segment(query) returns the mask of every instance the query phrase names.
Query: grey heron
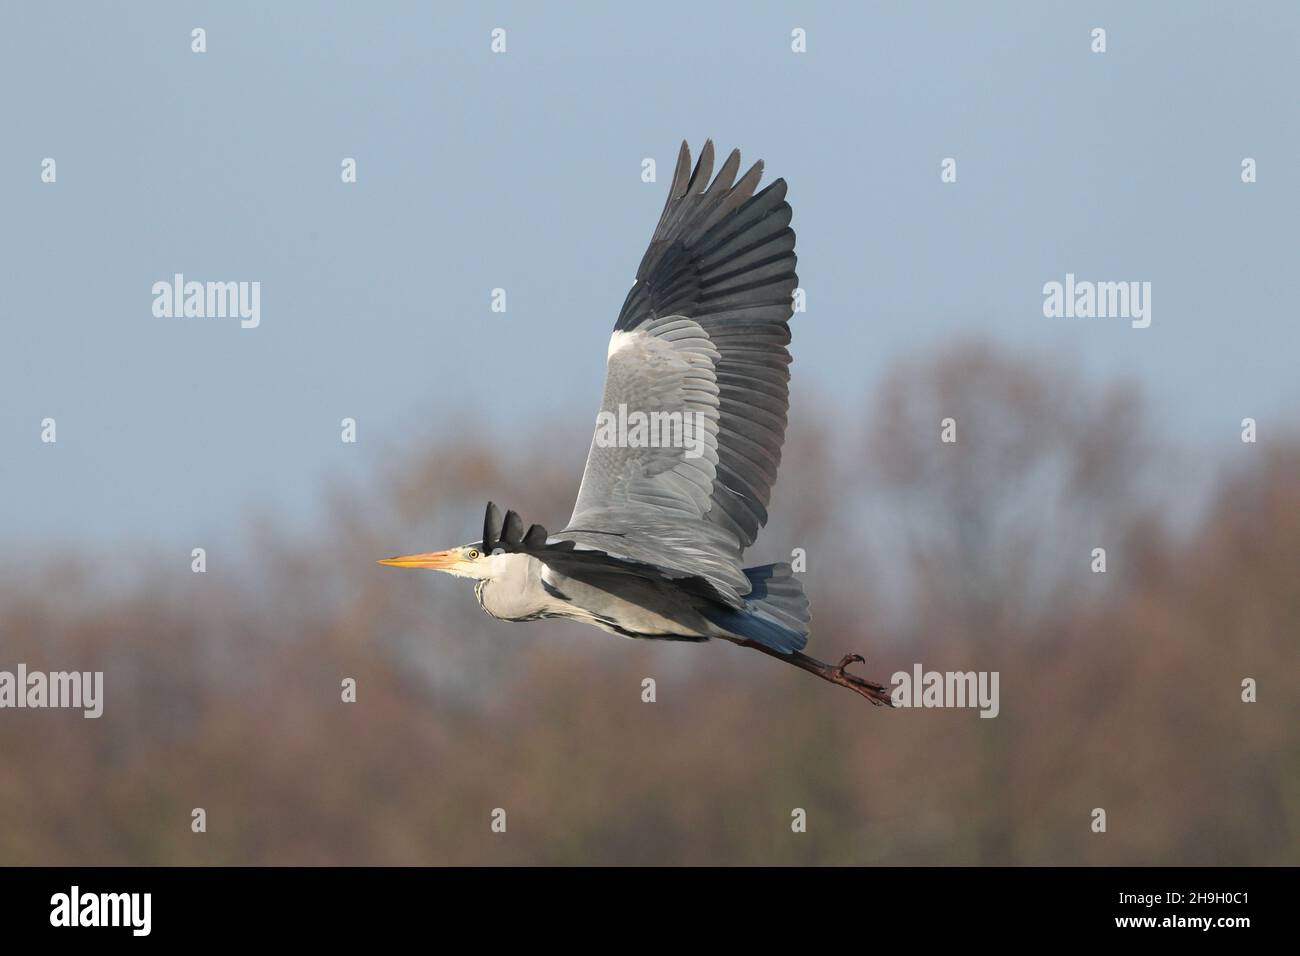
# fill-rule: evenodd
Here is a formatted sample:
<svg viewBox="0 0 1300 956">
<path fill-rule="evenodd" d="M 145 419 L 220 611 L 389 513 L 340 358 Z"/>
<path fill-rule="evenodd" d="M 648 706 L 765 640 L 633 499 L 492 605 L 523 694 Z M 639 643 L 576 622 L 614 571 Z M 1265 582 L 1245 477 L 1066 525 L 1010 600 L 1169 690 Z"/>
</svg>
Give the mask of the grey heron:
<svg viewBox="0 0 1300 956">
<path fill-rule="evenodd" d="M 864 659 L 852 653 L 833 666 L 803 654 L 810 630 L 809 603 L 789 563 L 743 567 L 742 554 L 765 524 L 787 424 L 791 301 L 797 285 L 795 239 L 783 178 L 756 192 L 764 168 L 761 160 L 738 178 L 740 153 L 734 149 L 713 178 L 714 147 L 707 141 L 692 171 L 687 143 L 681 146 L 668 198 L 610 337 L 601 411 L 572 515 L 565 528 L 555 534 L 488 503 L 480 541 L 447 550 L 383 559 L 381 565 L 435 570 L 475 580 L 475 597 L 489 615 L 508 622 L 567 617 L 626 637 L 683 641 L 725 640 L 766 653 L 888 707 L 887 689 L 846 670 Z M 611 427 L 637 414 L 661 425 L 659 433 Z"/>
</svg>

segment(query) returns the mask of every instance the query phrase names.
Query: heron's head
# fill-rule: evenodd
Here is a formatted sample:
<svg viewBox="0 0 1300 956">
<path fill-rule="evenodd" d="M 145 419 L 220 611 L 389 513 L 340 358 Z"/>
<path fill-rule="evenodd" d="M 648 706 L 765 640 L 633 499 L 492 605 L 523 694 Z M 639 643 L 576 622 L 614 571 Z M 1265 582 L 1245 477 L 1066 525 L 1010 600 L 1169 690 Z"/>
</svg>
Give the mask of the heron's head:
<svg viewBox="0 0 1300 956">
<path fill-rule="evenodd" d="M 492 579 L 499 571 L 499 561 L 504 555 L 484 554 L 482 543 L 474 543 L 441 551 L 408 555 L 378 560 L 378 564 L 400 568 L 437 570 L 457 576 L 478 579 Z"/>
</svg>

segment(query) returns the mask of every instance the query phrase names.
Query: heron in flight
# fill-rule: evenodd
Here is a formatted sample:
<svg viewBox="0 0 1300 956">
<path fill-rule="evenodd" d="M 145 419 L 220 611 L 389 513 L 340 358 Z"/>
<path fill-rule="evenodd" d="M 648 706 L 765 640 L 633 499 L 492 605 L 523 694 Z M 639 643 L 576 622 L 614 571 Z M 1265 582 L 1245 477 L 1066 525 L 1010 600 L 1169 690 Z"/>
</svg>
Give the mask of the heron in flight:
<svg viewBox="0 0 1300 956">
<path fill-rule="evenodd" d="M 764 168 L 761 160 L 741 176 L 739 150 L 732 151 L 713 178 L 714 147 L 707 141 L 692 171 L 687 143 L 681 146 L 668 198 L 610 339 L 601 412 L 572 514 L 565 529 L 553 534 L 489 502 L 480 540 L 447 550 L 383 559 L 383 566 L 437 570 L 476 581 L 475 596 L 487 614 L 507 622 L 566 617 L 630 638 L 694 641 L 721 639 L 761 651 L 888 707 L 887 689 L 846 670 L 864 659 L 850 653 L 834 666 L 803 654 L 809 635 L 809 603 L 789 564 L 743 567 L 742 555 L 765 524 L 787 424 L 791 298 L 797 285 L 795 239 L 783 178 L 756 192 Z M 635 418 L 661 424 L 660 435 L 603 426 Z"/>
</svg>

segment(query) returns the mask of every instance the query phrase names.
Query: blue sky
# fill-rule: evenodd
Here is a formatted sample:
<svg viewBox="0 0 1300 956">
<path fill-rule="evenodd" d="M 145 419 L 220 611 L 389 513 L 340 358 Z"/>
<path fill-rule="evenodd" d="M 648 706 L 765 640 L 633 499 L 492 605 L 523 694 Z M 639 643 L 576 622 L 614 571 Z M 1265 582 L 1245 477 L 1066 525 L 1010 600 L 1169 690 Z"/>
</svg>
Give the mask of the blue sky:
<svg viewBox="0 0 1300 956">
<path fill-rule="evenodd" d="M 901 357 L 970 335 L 991 338 L 1013 350 L 1067 357 L 1095 379 L 1127 377 L 1142 383 L 1164 435 L 1198 450 L 1207 469 L 1239 447 L 1237 425 L 1248 414 L 1267 432 L 1295 426 L 1300 397 L 1295 306 L 1300 8 L 1293 4 L 554 4 L 29 4 L 0 9 L 4 147 L 0 152 L 0 426 L 4 537 L 32 547 L 77 541 L 173 545 L 233 527 L 255 506 L 304 523 L 320 517 L 319 492 L 326 477 L 365 474 L 382 456 L 437 435 L 484 427 L 504 442 L 544 422 L 595 420 L 608 335 L 661 207 L 679 141 L 733 148 L 788 180 L 808 312 L 796 317 L 794 384 L 799 411 L 856 423 L 884 371 Z M 1152 282 L 1152 327 L 1137 331 L 1119 319 L 1045 319 L 1041 287 L 1065 277 Z M 180 271 L 190 279 L 261 282 L 261 327 L 244 331 L 236 319 L 156 319 L 150 287 Z M 359 444 L 338 441 L 342 417 L 358 419 Z M 40 420 L 58 420 L 58 446 L 39 443 Z M 340 183 L 342 158 L 357 158 L 358 183 Z M 508 53 L 489 52 L 492 28 L 506 28 Z M 957 159 L 958 183 L 940 183 L 940 161 Z M 658 160 L 659 183 L 641 182 L 642 158 Z M 806 29 L 808 53 L 791 53 L 790 30 Z M 488 309 L 494 287 L 507 289 L 508 313 Z M 1255 157 L 1259 182 L 1242 184 L 1240 162 Z M 57 160 L 57 184 L 40 182 L 42 158 Z M 1090 52 L 1092 28 L 1107 29 L 1107 53 Z M 207 53 L 190 52 L 192 28 L 207 30 Z M 579 469 L 585 440 L 564 448 Z"/>
</svg>

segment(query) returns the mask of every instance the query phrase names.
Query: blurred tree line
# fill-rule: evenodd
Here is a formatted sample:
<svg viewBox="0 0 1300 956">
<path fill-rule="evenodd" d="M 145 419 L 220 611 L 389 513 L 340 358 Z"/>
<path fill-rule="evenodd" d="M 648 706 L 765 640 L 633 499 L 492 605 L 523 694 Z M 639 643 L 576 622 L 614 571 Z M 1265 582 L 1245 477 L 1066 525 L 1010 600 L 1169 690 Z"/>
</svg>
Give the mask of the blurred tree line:
<svg viewBox="0 0 1300 956">
<path fill-rule="evenodd" d="M 806 549 L 816 657 L 860 651 L 877 680 L 921 662 L 927 669 L 1000 671 L 1001 715 L 988 721 L 972 710 L 883 710 L 751 651 L 730 646 L 629 642 L 560 621 L 508 626 L 482 615 L 464 581 L 376 567 L 376 557 L 473 541 L 488 496 L 555 529 L 569 513 L 590 431 L 562 425 L 563 455 L 542 439 L 504 459 L 479 435 L 435 442 L 377 475 L 371 488 L 331 491 L 329 527 L 304 537 L 260 521 L 247 529 L 257 567 L 191 575 L 187 559 L 124 552 L 106 557 L 136 567 L 141 584 L 125 594 L 96 587 L 96 563 L 51 554 L 36 583 L 0 583 L 0 668 L 104 670 L 106 705 L 99 721 L 72 711 L 0 711 L 0 864 L 1295 864 L 1300 862 L 1300 574 L 1300 437 L 1241 446 L 1193 528 L 1172 525 L 1163 504 L 1179 480 L 1177 451 L 1166 448 L 1131 387 L 1091 388 L 1063 369 L 968 343 L 898 366 L 863 415 L 818 419 L 817 396 L 798 396 L 771 521 L 751 556 L 754 564 Z M 1107 548 L 1107 573 L 1090 571 L 1092 548 Z M 1259 703 L 1242 703 L 1241 681 L 1258 680 Z M 341 701 L 342 678 L 357 679 L 357 703 Z M 207 810 L 207 833 L 190 832 L 194 807 Z M 1090 831 L 1094 807 L 1106 808 L 1107 833 Z M 641 702 L 642 678 L 657 680 L 657 702 Z M 807 833 L 791 833 L 792 809 L 807 811 Z M 489 831 L 491 812 L 506 809 L 507 833 Z M 940 442 L 941 419 L 956 421 L 956 442 Z"/>
</svg>

